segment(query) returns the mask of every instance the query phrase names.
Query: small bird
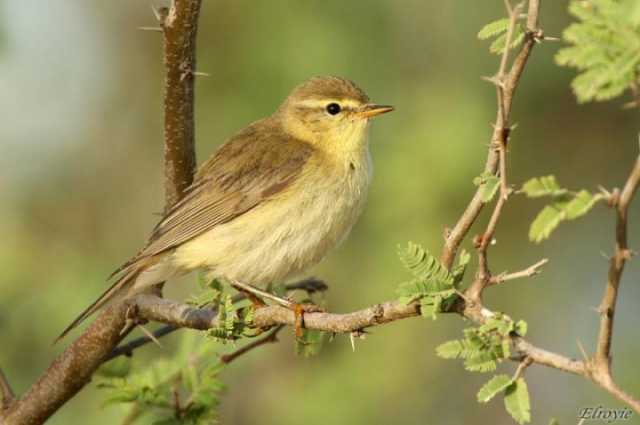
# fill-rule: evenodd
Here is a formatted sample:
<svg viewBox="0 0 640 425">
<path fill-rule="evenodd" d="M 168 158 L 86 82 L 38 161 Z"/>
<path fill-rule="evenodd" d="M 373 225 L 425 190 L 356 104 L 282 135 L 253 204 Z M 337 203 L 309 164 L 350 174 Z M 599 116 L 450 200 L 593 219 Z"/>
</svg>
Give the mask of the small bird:
<svg viewBox="0 0 640 425">
<path fill-rule="evenodd" d="M 107 303 L 136 295 L 153 285 L 198 269 L 206 270 L 207 278 L 222 278 L 239 290 L 274 300 L 291 308 L 295 304 L 254 287 L 285 280 L 316 264 L 334 247 L 344 240 L 363 210 L 372 175 L 372 167 L 368 144 L 368 127 L 372 117 L 392 111 L 393 107 L 370 103 L 368 96 L 352 81 L 336 77 L 314 77 L 296 87 L 272 115 L 251 124 L 234 135 L 201 165 L 183 198 L 167 212 L 153 230 L 145 247 L 112 274 L 113 284 L 63 331 L 58 340 Z"/>
</svg>

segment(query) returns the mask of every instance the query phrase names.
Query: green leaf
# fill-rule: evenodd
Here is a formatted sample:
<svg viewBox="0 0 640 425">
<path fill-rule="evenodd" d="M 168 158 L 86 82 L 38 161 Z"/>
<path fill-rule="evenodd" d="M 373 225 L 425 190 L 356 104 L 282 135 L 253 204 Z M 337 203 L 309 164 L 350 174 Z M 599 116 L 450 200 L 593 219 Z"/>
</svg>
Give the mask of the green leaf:
<svg viewBox="0 0 640 425">
<path fill-rule="evenodd" d="M 427 282 L 415 280 L 407 282 L 398 285 L 397 292 L 400 296 L 399 300 L 405 304 L 408 304 L 418 299 L 429 296 L 438 295 L 450 295 L 455 292 L 450 284 L 442 281 L 434 280 Z"/>
<path fill-rule="evenodd" d="M 503 54 L 505 47 L 507 35 L 506 33 L 499 36 L 490 46 L 490 52 L 499 55 Z M 512 37 L 512 41 L 510 47 L 512 49 L 520 45 L 524 39 L 525 34 L 523 30 L 518 26 L 515 27 Z"/>
<path fill-rule="evenodd" d="M 419 245 L 409 241 L 407 248 L 399 247 L 398 252 L 401 261 L 410 272 L 417 278 L 424 281 L 434 280 L 443 281 L 451 281 L 453 280 L 448 270 L 444 265 L 440 263 L 438 259 Z"/>
<path fill-rule="evenodd" d="M 514 329 L 517 334 L 522 337 L 526 336 L 526 335 L 528 328 L 528 324 L 524 320 L 520 320 L 515 323 L 515 325 Z"/>
<path fill-rule="evenodd" d="M 555 418 L 552 418 L 549 423 L 549 425 L 560 425 L 559 421 Z"/>
<path fill-rule="evenodd" d="M 456 296 L 455 286 L 462 278 L 466 264 L 470 258 L 464 251 L 461 255 L 460 261 L 452 273 L 436 258 L 417 244 L 409 243 L 406 248 L 399 247 L 398 253 L 401 260 L 405 266 L 416 278 L 408 282 L 400 284 L 397 289 L 400 303 L 408 304 L 421 299 L 421 312 L 424 317 L 436 318 L 436 313 L 442 311 L 444 306 L 450 306 Z"/>
<path fill-rule="evenodd" d="M 580 74 L 573 80 L 571 86 L 579 102 L 600 101 L 611 99 L 621 95 L 637 83 L 640 73 L 640 7 L 636 0 L 613 1 L 609 0 L 572 0 L 569 4 L 569 11 L 578 20 L 563 31 L 563 37 L 569 46 L 560 50 L 555 57 L 558 65 L 576 68 Z"/>
<path fill-rule="evenodd" d="M 439 345 L 436 349 L 436 352 L 439 357 L 446 359 L 454 359 L 462 356 L 464 346 L 461 341 L 457 340 L 451 340 Z"/>
<path fill-rule="evenodd" d="M 421 299 L 420 308 L 421 315 L 426 318 L 430 318 L 433 320 L 437 320 L 437 313 L 442 311 L 442 307 L 443 297 L 439 295 L 427 297 Z"/>
<path fill-rule="evenodd" d="M 480 40 L 485 40 L 492 37 L 500 34 L 507 31 L 510 23 L 510 18 L 502 18 L 485 25 L 478 33 L 477 36 Z"/>
<path fill-rule="evenodd" d="M 568 194 L 558 197 L 555 202 L 544 207 L 531 224 L 529 232 L 529 239 L 534 242 L 538 243 L 548 238 L 553 231 L 562 221 L 575 219 L 587 213 L 598 202 L 604 199 L 603 194 L 592 194 L 585 190 L 582 190 L 573 196 Z"/>
<path fill-rule="evenodd" d="M 556 205 L 548 205 L 538 214 L 530 226 L 529 235 L 529 239 L 534 242 L 538 243 L 548 238 L 553 231 L 560 223 L 564 218 L 564 211 Z"/>
<path fill-rule="evenodd" d="M 486 203 L 490 202 L 492 200 L 500 186 L 500 179 L 495 175 L 491 173 L 484 172 L 478 177 L 474 178 L 474 184 L 480 188 L 480 195 L 483 202 Z"/>
<path fill-rule="evenodd" d="M 474 372 L 490 372 L 495 370 L 497 366 L 496 357 L 493 352 L 487 351 L 481 351 L 475 355 L 471 356 L 465 359 L 464 365 L 467 370 Z"/>
<path fill-rule="evenodd" d="M 565 207 L 566 215 L 566 219 L 571 220 L 577 218 L 587 213 L 596 203 L 604 198 L 602 194 L 596 194 L 594 195 L 585 190 L 581 190 Z"/>
<path fill-rule="evenodd" d="M 528 198 L 534 198 L 548 196 L 558 197 L 566 194 L 567 190 L 560 187 L 556 180 L 555 176 L 549 175 L 550 176 L 536 177 L 531 179 L 524 183 L 522 190 Z"/>
<path fill-rule="evenodd" d="M 499 355 L 500 358 L 509 358 L 511 355 L 511 342 L 510 338 L 505 337 L 502 341 L 501 348 Z"/>
<path fill-rule="evenodd" d="M 471 254 L 463 249 L 460 253 L 458 259 L 458 263 L 453 269 L 451 273 L 453 276 L 453 283 L 456 288 L 458 287 L 460 282 L 463 280 L 465 271 L 468 264 L 471 258 Z"/>
<path fill-rule="evenodd" d="M 519 378 L 506 388 L 504 400 L 506 410 L 514 419 L 514 420 L 520 424 L 528 423 L 531 419 L 529 394 L 526 382 L 523 378 Z"/>
<path fill-rule="evenodd" d="M 477 394 L 477 398 L 480 403 L 485 403 L 491 400 L 494 396 L 500 392 L 504 391 L 513 381 L 511 377 L 504 374 L 499 374 L 501 375 L 496 375 L 492 378 L 484 385 L 482 387 Z"/>
</svg>

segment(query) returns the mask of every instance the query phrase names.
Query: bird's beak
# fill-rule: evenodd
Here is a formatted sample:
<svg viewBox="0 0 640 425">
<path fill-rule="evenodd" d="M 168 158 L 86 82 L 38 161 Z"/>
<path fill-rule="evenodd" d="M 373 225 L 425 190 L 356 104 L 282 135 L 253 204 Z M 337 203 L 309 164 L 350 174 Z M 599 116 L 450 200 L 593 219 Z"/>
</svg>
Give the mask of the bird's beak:
<svg viewBox="0 0 640 425">
<path fill-rule="evenodd" d="M 384 105 L 371 104 L 367 104 L 362 107 L 361 111 L 358 112 L 358 116 L 362 118 L 368 118 L 372 117 L 389 112 L 394 110 L 394 106 Z"/>
</svg>

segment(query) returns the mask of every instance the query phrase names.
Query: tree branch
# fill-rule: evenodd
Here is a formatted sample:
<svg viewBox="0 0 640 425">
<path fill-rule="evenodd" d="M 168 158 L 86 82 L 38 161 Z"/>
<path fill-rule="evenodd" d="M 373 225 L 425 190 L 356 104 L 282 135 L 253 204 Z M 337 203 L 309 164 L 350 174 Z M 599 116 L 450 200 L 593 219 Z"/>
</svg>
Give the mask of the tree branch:
<svg viewBox="0 0 640 425">
<path fill-rule="evenodd" d="M 312 277 L 285 285 L 285 291 L 289 294 L 297 290 L 301 290 L 305 292 L 309 295 L 319 292 L 327 291 L 328 287 L 324 281 Z M 123 355 L 129 356 L 132 355 L 134 350 L 149 343 L 153 340 L 147 336 L 142 336 L 126 343 L 114 349 L 104 361 L 106 362 L 116 357 Z M 152 332 L 155 338 L 160 338 L 182 328 L 171 325 L 166 325 Z M 246 295 L 242 293 L 238 293 L 232 297 L 232 302 L 236 303 L 246 299 Z M 211 309 L 214 314 L 217 314 L 217 310 Z"/>
<path fill-rule="evenodd" d="M 547 264 L 549 260 L 545 258 L 525 269 L 517 272 L 510 273 L 504 272 L 496 276 L 492 276 L 490 280 L 489 285 L 495 285 L 503 283 L 507 281 L 518 279 L 522 278 L 531 277 L 540 273 L 543 266 Z"/>
<path fill-rule="evenodd" d="M 18 399 L 5 411 L 0 414 L 0 422 L 7 425 L 28 424 L 41 424 L 89 382 L 93 373 L 101 364 L 102 360 L 125 335 L 121 334 L 121 330 L 125 327 L 127 306 L 123 304 L 117 304 L 105 309 L 93 323 L 89 326 L 85 332 L 60 354 L 29 390 Z"/>
<path fill-rule="evenodd" d="M 499 106 L 493 133 L 484 171 L 495 175 L 498 170 L 500 156 L 499 151 L 495 149 L 494 141 L 507 139 L 508 134 L 505 134 L 504 125 L 501 117 L 508 117 L 510 113 L 514 94 L 534 45 L 542 36 L 542 31 L 537 28 L 540 0 L 530 0 L 528 5 L 527 24 L 527 32 L 521 48 L 512 65 L 510 70 L 501 83 L 503 87 L 502 101 Z M 440 258 L 441 262 L 449 268 L 452 266 L 460 246 L 485 204 L 482 200 L 481 188 L 478 188 L 461 216 L 448 234 Z"/>
<path fill-rule="evenodd" d="M 354 312 L 341 314 L 322 312 L 310 312 L 304 314 L 304 328 L 326 332 L 348 334 L 352 332 L 420 315 L 418 303 L 406 305 L 398 301 L 388 301 Z M 140 295 L 129 301 L 140 319 L 152 320 L 176 326 L 200 330 L 205 330 L 218 327 L 218 315 L 209 309 L 200 309 L 184 304 L 150 295 Z M 582 376 L 588 376 L 585 363 L 537 347 L 520 337 L 514 337 L 512 341 L 517 353 L 513 358 L 516 362 L 528 357 L 532 362 Z M 295 326 L 296 320 L 295 314 L 292 310 L 276 305 L 270 305 L 255 310 L 252 324 L 257 328 L 264 328 L 283 325 Z M 480 324 L 494 314 L 481 306 L 476 305 L 462 312 L 468 319 Z"/>
<path fill-rule="evenodd" d="M 615 205 L 617 218 L 616 223 L 616 244 L 614 254 L 610 260 L 608 279 L 605 290 L 599 309 L 601 316 L 600 326 L 594 363 L 594 374 L 602 375 L 604 380 L 610 380 L 611 372 L 611 347 L 616 303 L 621 279 L 626 261 L 631 257 L 631 252 L 628 246 L 628 224 L 627 219 L 629 206 L 640 184 L 640 156 L 639 156 Z"/>
<path fill-rule="evenodd" d="M 193 179 L 195 164 L 194 133 L 194 97 L 193 82 L 195 62 L 195 43 L 197 31 L 197 21 L 202 0 L 173 0 L 170 9 L 162 8 L 155 15 L 159 19 L 164 39 L 164 58 L 166 70 L 164 107 L 165 117 L 165 173 L 166 211 L 179 200 Z M 128 332 L 122 332 L 126 323 L 127 303 L 120 303 L 104 309 L 84 333 L 59 355 L 33 386 L 22 396 L 0 413 L 0 421 L 4 424 L 38 424 L 43 422 L 88 383 L 93 373 L 104 361 Z"/>
<path fill-rule="evenodd" d="M 176 203 L 193 180 L 194 171 L 196 166 L 194 132 L 194 82 L 196 66 L 196 40 L 201 0 L 174 0 L 170 9 L 159 9 L 160 24 L 163 29 L 165 76 L 164 113 L 165 148 L 165 197 L 167 208 Z"/>
</svg>

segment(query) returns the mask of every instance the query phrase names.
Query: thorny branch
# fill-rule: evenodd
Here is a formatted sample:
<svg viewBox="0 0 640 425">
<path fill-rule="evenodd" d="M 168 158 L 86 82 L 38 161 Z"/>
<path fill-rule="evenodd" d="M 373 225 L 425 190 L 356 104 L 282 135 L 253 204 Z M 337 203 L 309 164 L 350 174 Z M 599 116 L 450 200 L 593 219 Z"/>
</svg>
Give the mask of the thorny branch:
<svg viewBox="0 0 640 425">
<path fill-rule="evenodd" d="M 549 260 L 545 258 L 525 269 L 517 272 L 510 273 L 504 272 L 496 276 L 492 276 L 489 282 L 489 285 L 496 285 L 508 281 L 522 278 L 531 277 L 540 273 L 543 266 L 548 263 Z"/>
<path fill-rule="evenodd" d="M 308 278 L 306 279 L 285 285 L 285 291 L 289 294 L 295 291 L 304 291 L 308 296 L 318 292 L 325 292 L 329 287 L 322 281 L 315 278 Z M 109 361 L 116 357 L 123 355 L 128 356 L 132 355 L 134 350 L 153 341 L 149 336 L 142 336 L 126 343 L 114 349 L 104 361 Z M 153 332 L 153 337 L 161 338 L 182 328 L 172 325 L 166 325 Z M 232 302 L 236 303 L 246 299 L 246 295 L 242 293 L 238 293 L 232 298 Z M 211 309 L 213 315 L 217 314 L 217 309 Z"/>
<path fill-rule="evenodd" d="M 491 283 L 491 275 L 488 262 L 488 248 L 493 239 L 497 225 L 510 192 L 507 179 L 506 151 L 511 129 L 509 122 L 512 100 L 516 85 L 510 84 L 508 79 L 519 78 L 513 74 L 517 61 L 517 59 L 508 71 L 509 57 L 513 37 L 523 5 L 519 4 L 512 9 L 509 1 L 505 2 L 509 15 L 509 25 L 505 41 L 505 48 L 502 55 L 497 75 L 490 79 L 496 86 L 497 112 L 496 122 L 494 126 L 494 131 L 490 146 L 490 151 L 494 148 L 497 152 L 497 170 L 500 180 L 500 195 L 492 213 L 486 229 L 482 235 L 476 239 L 476 246 L 478 253 L 478 269 L 475 279 L 466 292 L 466 296 L 475 302 L 480 302 L 482 298 L 482 292 Z M 536 35 L 531 35 L 524 43 L 536 43 Z M 536 31 L 537 18 L 531 31 Z M 534 1 L 529 4 L 532 9 Z M 525 68 L 520 68 L 521 73 Z"/>
<path fill-rule="evenodd" d="M 496 124 L 491 139 L 491 143 L 484 169 L 488 173 L 495 174 L 498 170 L 500 152 L 494 148 L 494 140 L 507 140 L 509 131 L 504 129 L 504 122 L 501 121 L 501 116 L 508 117 L 510 113 L 514 94 L 534 45 L 543 39 L 543 32 L 538 27 L 540 0 L 530 0 L 528 6 L 525 38 L 522 47 L 513 62 L 510 70 L 502 79 L 500 84 L 502 91 L 502 100 L 496 118 Z M 484 205 L 480 188 L 478 188 L 461 216 L 452 229 L 448 232 L 440 259 L 445 266 L 451 267 L 461 244 L 479 215 Z"/>
<path fill-rule="evenodd" d="M 420 315 L 419 307 L 416 303 L 407 305 L 398 301 L 391 301 L 377 304 L 355 312 L 340 314 L 321 312 L 309 312 L 304 315 L 305 328 L 332 333 L 349 333 L 395 321 Z M 140 295 L 129 301 L 135 307 L 138 317 L 192 329 L 205 330 L 218 327 L 218 315 L 209 309 L 200 309 L 184 304 L 150 295 Z M 517 355 L 513 358 L 519 361 L 524 358 L 530 358 L 532 362 L 583 376 L 586 370 L 583 362 L 570 359 L 561 355 L 538 348 L 522 338 L 517 337 L 512 341 Z M 274 305 L 256 309 L 253 319 L 253 326 L 260 328 L 283 325 L 295 326 L 296 318 L 294 312 L 284 307 Z M 482 308 L 473 311 L 478 314 L 469 314 L 469 318 L 480 323 L 495 313 Z"/>
<path fill-rule="evenodd" d="M 628 246 L 628 214 L 629 206 L 640 185 L 640 155 L 639 155 L 622 191 L 618 196 L 614 193 L 613 205 L 616 211 L 616 228 L 615 233 L 616 241 L 614 254 L 611 258 L 608 273 L 608 278 L 605 290 L 599 309 L 601 318 L 595 358 L 589 361 L 590 372 L 594 381 L 609 390 L 620 400 L 633 406 L 636 411 L 640 411 L 640 400 L 636 400 L 623 392 L 616 386 L 613 380 L 611 368 L 611 350 L 616 303 L 622 274 L 627 260 L 631 258 L 632 253 Z"/>
<path fill-rule="evenodd" d="M 166 194 L 165 209 L 169 208 L 180 199 L 184 191 L 192 181 L 195 164 L 193 100 L 194 96 L 193 81 L 195 62 L 195 44 L 201 0 L 173 0 L 170 8 L 163 8 L 156 11 L 156 17 L 159 21 L 164 40 L 164 54 L 166 71 L 165 86 L 165 190 Z M 127 318 L 126 304 L 120 303 L 104 309 L 86 331 L 58 356 L 32 387 L 6 409 L 0 412 L 0 421 L 3 425 L 34 424 L 42 423 L 89 382 L 92 374 L 98 368 L 127 333 L 123 333 Z"/>
<path fill-rule="evenodd" d="M 151 295 L 143 294 L 106 309 L 90 327 L 60 355 L 29 391 L 0 414 L 0 418 L 10 424 L 40 424 L 85 385 L 97 367 L 105 360 L 121 353 L 128 353 L 146 342 L 139 339 L 136 346 L 114 348 L 123 337 L 120 332 L 125 323 L 127 312 L 133 311 L 137 318 L 169 324 L 162 332 L 166 333 L 181 327 L 204 330 L 217 326 L 217 315 L 214 310 L 197 308 Z M 486 286 L 536 274 L 545 261 L 541 261 L 520 272 L 491 277 L 486 255 L 509 192 L 506 170 L 506 149 L 510 131 L 509 118 L 514 94 L 534 45 L 545 39 L 538 25 L 540 0 L 529 0 L 524 43 L 508 69 L 508 48 L 502 58 L 499 71 L 494 80 L 498 95 L 498 111 L 484 171 L 500 176 L 501 192 L 487 227 L 482 236 L 476 239 L 480 262 L 475 280 L 454 311 L 477 323 L 482 323 L 495 314 L 482 305 L 481 293 Z M 168 68 L 166 96 L 182 97 L 187 103 L 165 101 L 165 112 L 184 118 L 171 123 L 168 116 L 165 123 L 167 183 L 177 185 L 167 189 L 168 204 L 179 198 L 179 193 L 190 183 L 195 161 L 191 151 L 193 147 L 193 83 L 195 60 L 195 34 L 200 1 L 176 0 L 170 10 L 158 10 L 167 50 L 171 25 L 181 26 L 188 34 L 177 32 L 185 51 L 175 52 L 183 55 L 183 61 L 176 61 L 168 52 L 165 56 Z M 630 254 L 627 244 L 627 213 L 629 204 L 640 182 L 640 157 L 616 203 L 618 219 L 616 235 L 616 252 L 611 261 L 609 279 L 601 307 L 601 327 L 595 359 L 576 360 L 537 347 L 521 337 L 512 336 L 513 360 L 519 362 L 518 375 L 531 364 L 538 364 L 589 378 L 608 392 L 640 413 L 640 402 L 617 387 L 610 374 L 611 340 L 616 299 L 623 267 Z M 304 313 L 305 328 L 334 333 L 359 332 L 366 328 L 420 315 L 417 303 L 406 305 L 396 301 L 390 301 L 346 314 L 319 312 Z M 458 250 L 484 206 L 481 193 L 477 190 L 462 215 L 447 235 L 440 259 L 448 268 L 453 264 Z M 255 310 L 253 325 L 260 328 L 277 327 L 264 338 L 248 345 L 238 355 L 275 339 L 275 333 L 285 325 L 296 325 L 295 313 L 280 306 L 268 306 Z M 507 0 L 507 8 L 512 22 L 507 39 L 508 47 L 521 6 L 512 7 Z M 176 154 L 172 148 L 183 149 Z"/>
<path fill-rule="evenodd" d="M 175 0 L 170 8 L 159 8 L 156 15 L 163 31 L 165 75 L 164 110 L 165 152 L 165 199 L 167 207 L 176 203 L 193 180 L 196 163 L 194 133 L 194 80 L 196 68 L 196 40 L 201 0 Z"/>
</svg>

